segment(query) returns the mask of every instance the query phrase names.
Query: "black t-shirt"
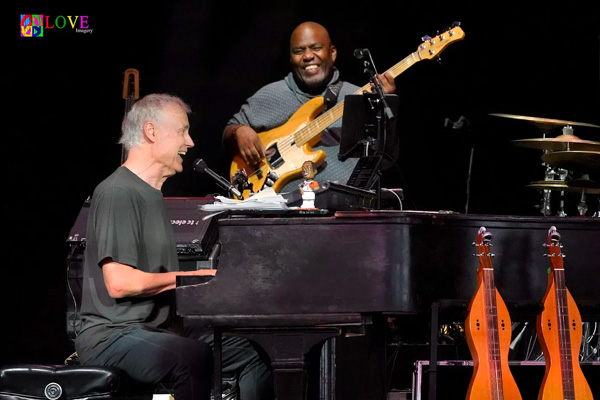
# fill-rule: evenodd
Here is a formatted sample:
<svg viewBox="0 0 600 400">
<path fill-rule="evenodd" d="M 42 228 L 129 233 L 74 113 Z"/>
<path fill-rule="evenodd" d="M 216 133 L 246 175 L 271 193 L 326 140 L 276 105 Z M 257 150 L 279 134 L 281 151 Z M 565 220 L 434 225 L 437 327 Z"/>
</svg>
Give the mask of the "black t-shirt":
<svg viewBox="0 0 600 400">
<path fill-rule="evenodd" d="M 103 278 L 101 264 L 107 260 L 125 264 L 145 272 L 155 273 L 178 270 L 178 260 L 174 232 L 165 208 L 162 192 L 151 186 L 125 167 L 119 167 L 115 172 L 97 186 L 92 196 L 87 224 L 86 247 L 84 257 L 82 300 L 81 308 L 82 328 L 75 341 L 75 346 L 79 357 L 83 362 L 91 356 L 97 353 L 124 329 L 144 327 L 151 329 L 167 327 L 173 316 L 173 290 L 155 296 L 115 299 L 109 296 Z"/>
</svg>

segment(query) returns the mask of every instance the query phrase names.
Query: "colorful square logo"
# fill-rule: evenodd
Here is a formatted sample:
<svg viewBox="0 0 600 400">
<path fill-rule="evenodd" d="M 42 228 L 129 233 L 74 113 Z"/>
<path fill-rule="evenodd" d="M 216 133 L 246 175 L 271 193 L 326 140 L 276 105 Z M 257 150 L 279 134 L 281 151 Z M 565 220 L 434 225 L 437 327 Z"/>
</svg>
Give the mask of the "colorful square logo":
<svg viewBox="0 0 600 400">
<path fill-rule="evenodd" d="M 43 15 L 39 14 L 26 14 L 21 16 L 20 23 L 21 37 L 43 37 Z"/>
</svg>

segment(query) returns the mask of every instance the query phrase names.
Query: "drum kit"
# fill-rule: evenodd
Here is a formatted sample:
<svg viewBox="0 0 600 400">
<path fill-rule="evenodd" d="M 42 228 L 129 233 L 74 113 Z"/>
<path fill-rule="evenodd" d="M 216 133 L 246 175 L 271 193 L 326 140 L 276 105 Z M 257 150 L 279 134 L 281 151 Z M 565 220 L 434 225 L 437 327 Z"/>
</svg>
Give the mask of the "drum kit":
<svg viewBox="0 0 600 400">
<path fill-rule="evenodd" d="M 594 128 L 600 128 L 600 125 L 571 121 L 524 116 L 509 114 L 498 114 L 494 113 L 489 115 L 498 117 L 522 120 L 535 124 L 542 132 L 542 138 L 512 140 L 512 143 L 517 146 L 544 151 L 541 157 L 545 171 L 544 179 L 531 182 L 527 187 L 539 190 L 543 193 L 540 208 L 541 213 L 545 216 L 551 215 L 551 196 L 553 192 L 560 192 L 560 209 L 557 213 L 558 216 L 566 216 L 564 205 L 565 193 L 574 192 L 581 195 L 577 209 L 580 216 L 584 216 L 588 210 L 586 195 L 600 195 L 600 184 L 590 179 L 590 174 L 600 173 L 600 142 L 581 139 L 574 135 L 574 126 Z M 562 134 L 555 137 L 548 137 L 550 130 L 562 126 Z M 598 211 L 593 215 L 598 216 Z"/>
</svg>

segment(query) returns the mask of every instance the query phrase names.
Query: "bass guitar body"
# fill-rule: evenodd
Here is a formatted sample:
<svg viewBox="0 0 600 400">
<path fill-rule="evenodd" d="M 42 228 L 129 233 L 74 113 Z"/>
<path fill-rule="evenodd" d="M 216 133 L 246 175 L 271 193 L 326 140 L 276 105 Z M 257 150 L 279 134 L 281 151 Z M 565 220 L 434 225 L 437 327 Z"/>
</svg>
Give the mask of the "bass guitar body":
<svg viewBox="0 0 600 400">
<path fill-rule="evenodd" d="M 263 187 L 269 178 L 273 182 L 270 186 L 278 193 L 288 182 L 302 175 L 302 164 L 306 161 L 312 161 L 318 166 L 322 163 L 326 155 L 324 151 L 320 150 L 313 152 L 312 148 L 321 138 L 320 134 L 315 136 L 305 143 L 300 144 L 293 134 L 304 128 L 322 112 L 325 106 L 323 97 L 317 97 L 309 101 L 296 111 L 285 124 L 270 130 L 258 133 L 259 137 L 265 149 L 266 155 L 257 166 L 249 166 L 239 154 L 235 155 L 230 167 L 230 177 L 234 176 L 238 170 L 244 170 L 248 176 L 248 181 L 255 190 Z M 249 192 L 243 194 L 245 199 L 249 196 Z"/>
<path fill-rule="evenodd" d="M 495 286 L 493 269 L 489 247 L 491 234 L 481 227 L 477 236 L 478 255 L 480 264 L 477 274 L 477 285 L 475 293 L 469 304 L 468 313 L 465 323 L 465 328 L 467 340 L 474 364 L 473 374 L 468 389 L 467 400 L 497 400 L 501 399 L 512 400 L 521 399 L 520 392 L 509 368 L 508 361 L 508 355 L 512 332 L 510 316 L 503 300 Z"/>
<path fill-rule="evenodd" d="M 562 255 L 559 242 L 560 235 L 553 226 L 549 232 L 548 239 L 549 257 L 551 264 L 549 273 L 547 290 L 543 299 L 544 310 L 538 315 L 536 328 L 546 364 L 545 373 L 537 400 L 584 400 L 593 399 L 591 390 L 581 369 L 579 361 L 579 355 L 582 338 L 582 320 L 577 306 L 566 286 Z"/>
</svg>

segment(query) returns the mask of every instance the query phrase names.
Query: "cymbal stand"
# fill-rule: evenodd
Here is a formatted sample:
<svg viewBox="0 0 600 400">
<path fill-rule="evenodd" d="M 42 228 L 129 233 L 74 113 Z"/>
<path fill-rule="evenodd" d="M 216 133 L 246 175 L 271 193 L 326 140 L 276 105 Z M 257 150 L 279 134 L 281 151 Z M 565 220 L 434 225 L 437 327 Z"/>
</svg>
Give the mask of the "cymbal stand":
<svg viewBox="0 0 600 400">
<path fill-rule="evenodd" d="M 568 216 L 564 210 L 565 202 L 565 191 L 560 191 L 560 209 L 558 213 L 557 212 L 557 216 L 562 217 Z M 564 169 L 558 168 L 556 173 L 558 176 L 559 180 L 566 182 L 567 177 L 568 175 L 568 171 Z"/>
<path fill-rule="evenodd" d="M 553 180 L 558 179 L 565 182 L 569 171 L 563 169 L 557 168 L 556 172 L 549 164 L 543 163 L 546 168 L 544 180 Z M 545 216 L 551 216 L 551 189 L 544 189 L 543 192 L 541 212 Z M 561 217 L 567 216 L 564 210 L 564 202 L 565 192 L 561 190 L 560 195 L 560 210 L 557 215 Z M 541 129 L 542 131 L 542 138 L 546 138 L 547 134 L 550 130 L 549 126 Z M 544 154 L 546 154 L 550 151 L 544 149 Z"/>
<path fill-rule="evenodd" d="M 544 216 L 551 216 L 551 190 L 545 189 L 541 192 L 543 193 L 542 198 L 541 204 L 540 211 Z M 555 173 L 548 164 L 543 164 L 546 168 L 544 180 L 553 180 Z"/>
<path fill-rule="evenodd" d="M 577 207 L 580 216 L 585 216 L 588 210 L 587 201 L 586 203 L 585 189 L 582 189 L 581 197 Z"/>
<path fill-rule="evenodd" d="M 541 208 L 540 212 L 545 216 L 551 216 L 551 190 L 547 189 L 544 189 L 543 192 Z M 541 164 L 546 167 L 545 173 L 544 180 L 548 181 L 549 180 L 555 180 L 555 172 L 549 164 L 543 163 Z M 546 138 L 546 132 L 542 130 L 542 138 Z M 544 150 L 544 154 L 546 154 L 548 150 Z"/>
<path fill-rule="evenodd" d="M 569 171 L 558 167 L 555 171 L 549 164 L 543 163 L 546 168 L 544 180 L 549 181 L 558 180 L 566 182 L 568 175 Z M 543 189 L 542 203 L 540 212 L 545 216 L 551 216 L 551 198 L 552 190 L 548 189 Z M 560 217 L 564 217 L 568 214 L 564 211 L 565 199 L 565 191 L 560 191 L 560 209 L 556 215 Z"/>
</svg>

